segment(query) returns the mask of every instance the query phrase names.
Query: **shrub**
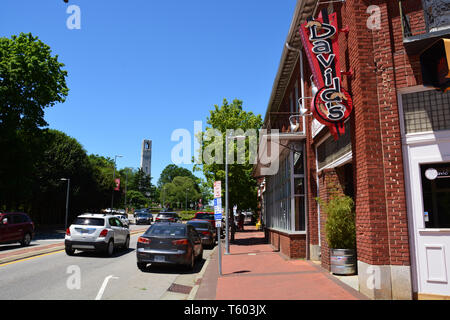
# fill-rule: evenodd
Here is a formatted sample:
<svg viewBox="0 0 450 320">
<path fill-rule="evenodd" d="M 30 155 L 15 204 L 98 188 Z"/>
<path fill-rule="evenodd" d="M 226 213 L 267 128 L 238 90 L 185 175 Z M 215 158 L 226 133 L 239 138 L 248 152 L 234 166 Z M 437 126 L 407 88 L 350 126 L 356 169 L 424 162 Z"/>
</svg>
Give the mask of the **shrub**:
<svg viewBox="0 0 450 320">
<path fill-rule="evenodd" d="M 351 197 L 340 195 L 335 195 L 327 202 L 317 199 L 321 205 L 321 207 L 327 215 L 327 219 L 325 227 L 326 231 L 326 236 L 329 247 L 335 249 L 354 249 L 356 246 L 356 237 L 355 214 L 353 207 L 354 203 Z"/>
</svg>

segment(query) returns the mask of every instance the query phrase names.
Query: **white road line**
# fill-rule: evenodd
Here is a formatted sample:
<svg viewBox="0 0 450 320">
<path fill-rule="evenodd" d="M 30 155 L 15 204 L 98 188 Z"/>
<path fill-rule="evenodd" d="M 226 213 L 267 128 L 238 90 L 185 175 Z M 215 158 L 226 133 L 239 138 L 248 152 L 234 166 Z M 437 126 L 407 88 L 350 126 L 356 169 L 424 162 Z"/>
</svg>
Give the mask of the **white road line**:
<svg viewBox="0 0 450 320">
<path fill-rule="evenodd" d="M 110 279 L 118 279 L 118 277 L 113 277 L 115 276 L 111 275 L 105 278 L 101 287 L 95 299 L 96 300 L 101 300 L 103 294 L 106 288 L 107 284 Z"/>
</svg>

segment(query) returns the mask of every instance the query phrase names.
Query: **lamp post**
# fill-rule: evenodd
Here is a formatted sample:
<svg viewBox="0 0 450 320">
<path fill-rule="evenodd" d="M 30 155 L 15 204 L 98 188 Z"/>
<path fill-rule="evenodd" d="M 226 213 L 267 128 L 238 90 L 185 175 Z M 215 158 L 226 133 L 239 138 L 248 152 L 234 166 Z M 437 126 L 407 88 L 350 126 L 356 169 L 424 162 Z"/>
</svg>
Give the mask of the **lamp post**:
<svg viewBox="0 0 450 320">
<path fill-rule="evenodd" d="M 236 136 L 228 135 L 226 136 L 225 147 L 226 151 L 225 152 L 225 214 L 225 235 L 226 233 L 225 238 L 226 243 L 225 248 L 225 254 L 230 254 L 229 249 L 229 210 L 228 205 L 229 207 L 228 200 L 228 140 L 245 140 L 246 136 Z"/>
<path fill-rule="evenodd" d="M 187 194 L 190 189 L 188 187 L 186 190 L 186 202 L 185 207 L 186 209 L 185 210 L 187 211 Z"/>
<path fill-rule="evenodd" d="M 117 157 L 124 157 L 121 155 L 115 155 L 114 162 L 114 163 L 113 180 L 115 184 L 115 175 L 116 161 Z M 114 193 L 115 189 L 115 186 L 112 191 L 111 209 L 111 214 L 113 210 Z"/>
<path fill-rule="evenodd" d="M 66 203 L 66 207 L 65 222 L 65 231 L 67 228 L 68 212 L 69 198 L 70 180 L 69 178 L 63 178 L 59 179 L 62 181 L 66 181 L 68 182 L 67 185 Z"/>
</svg>

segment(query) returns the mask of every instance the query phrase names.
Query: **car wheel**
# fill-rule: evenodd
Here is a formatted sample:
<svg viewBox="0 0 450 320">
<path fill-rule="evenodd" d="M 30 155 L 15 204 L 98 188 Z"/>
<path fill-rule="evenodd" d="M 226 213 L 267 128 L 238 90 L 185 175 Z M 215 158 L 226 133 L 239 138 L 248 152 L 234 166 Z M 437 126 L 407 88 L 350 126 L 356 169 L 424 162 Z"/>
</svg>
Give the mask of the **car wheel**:
<svg viewBox="0 0 450 320">
<path fill-rule="evenodd" d="M 31 241 L 31 235 L 28 233 L 26 233 L 23 238 L 20 242 L 22 246 L 26 246 L 30 245 Z"/>
<path fill-rule="evenodd" d="M 201 261 L 203 258 L 203 248 L 202 248 L 200 253 L 197 257 L 197 261 Z"/>
<path fill-rule="evenodd" d="M 72 256 L 74 255 L 75 251 L 75 250 L 69 247 L 65 247 L 65 251 L 67 255 Z"/>
<path fill-rule="evenodd" d="M 112 255 L 114 252 L 114 241 L 112 240 L 111 239 L 108 243 L 106 250 L 106 254 L 108 257 L 112 256 Z"/>
<path fill-rule="evenodd" d="M 123 247 L 124 252 L 125 251 L 129 249 L 130 239 L 130 238 L 128 235 L 125 243 Z"/>
<path fill-rule="evenodd" d="M 191 271 L 194 269 L 195 263 L 195 257 L 194 250 L 192 250 L 190 262 L 187 266 L 187 268 L 190 272 Z"/>
<path fill-rule="evenodd" d="M 139 270 L 144 271 L 145 271 L 147 267 L 147 263 L 137 262 L 137 266 Z"/>
</svg>

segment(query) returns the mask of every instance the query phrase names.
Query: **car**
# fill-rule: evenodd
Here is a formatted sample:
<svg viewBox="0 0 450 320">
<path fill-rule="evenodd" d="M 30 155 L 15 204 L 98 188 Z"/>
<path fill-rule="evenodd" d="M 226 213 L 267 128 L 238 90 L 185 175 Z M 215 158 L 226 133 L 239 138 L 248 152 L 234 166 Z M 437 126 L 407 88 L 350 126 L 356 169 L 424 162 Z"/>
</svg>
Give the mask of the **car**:
<svg viewBox="0 0 450 320">
<path fill-rule="evenodd" d="M 126 215 L 124 214 L 115 214 L 114 216 L 118 218 L 119 218 L 119 219 L 122 223 L 124 226 L 128 228 L 129 226 L 129 221 Z"/>
<path fill-rule="evenodd" d="M 156 222 L 181 222 L 181 219 L 176 212 L 161 212 L 156 216 L 155 221 Z"/>
<path fill-rule="evenodd" d="M 180 223 L 160 222 L 162 223 L 153 224 L 143 235 L 138 238 L 136 254 L 137 260 L 137 266 L 141 271 L 145 271 L 149 263 L 152 265 L 183 265 L 192 271 L 195 266 L 195 262 L 203 259 L 203 246 L 200 236 L 192 225 Z"/>
<path fill-rule="evenodd" d="M 20 212 L 0 212 L 0 244 L 7 244 L 19 242 L 23 246 L 29 246 L 34 236 L 35 228 L 34 224 L 30 218 L 26 213 Z"/>
<path fill-rule="evenodd" d="M 134 211 L 134 215 L 135 217 L 140 214 L 143 214 L 150 213 L 150 210 L 145 208 L 140 208 L 142 209 L 137 209 Z"/>
<path fill-rule="evenodd" d="M 153 215 L 150 213 L 145 213 L 141 212 L 137 214 L 136 217 L 135 222 L 136 220 L 136 225 L 143 224 L 151 224 L 153 220 Z"/>
<path fill-rule="evenodd" d="M 107 256 L 111 256 L 116 248 L 121 248 L 124 250 L 128 250 L 130 241 L 130 233 L 128 228 L 126 228 L 118 218 L 112 215 L 105 214 L 84 213 L 86 214 L 79 215 L 66 231 L 65 240 L 65 250 L 67 255 L 72 256 L 76 250 L 87 251 L 94 251 L 103 253 Z"/>
<path fill-rule="evenodd" d="M 216 238 L 217 238 L 217 233 L 216 229 L 212 226 L 210 222 L 203 220 L 196 220 L 194 219 L 187 222 L 188 225 L 192 225 L 199 234 L 202 240 L 202 244 L 209 247 L 210 248 L 214 247 Z"/>
<path fill-rule="evenodd" d="M 214 229 L 215 227 L 216 229 L 215 223 L 215 219 L 214 212 L 197 212 L 194 217 L 193 219 L 198 220 L 205 220 L 209 222 L 210 222 Z"/>
</svg>

